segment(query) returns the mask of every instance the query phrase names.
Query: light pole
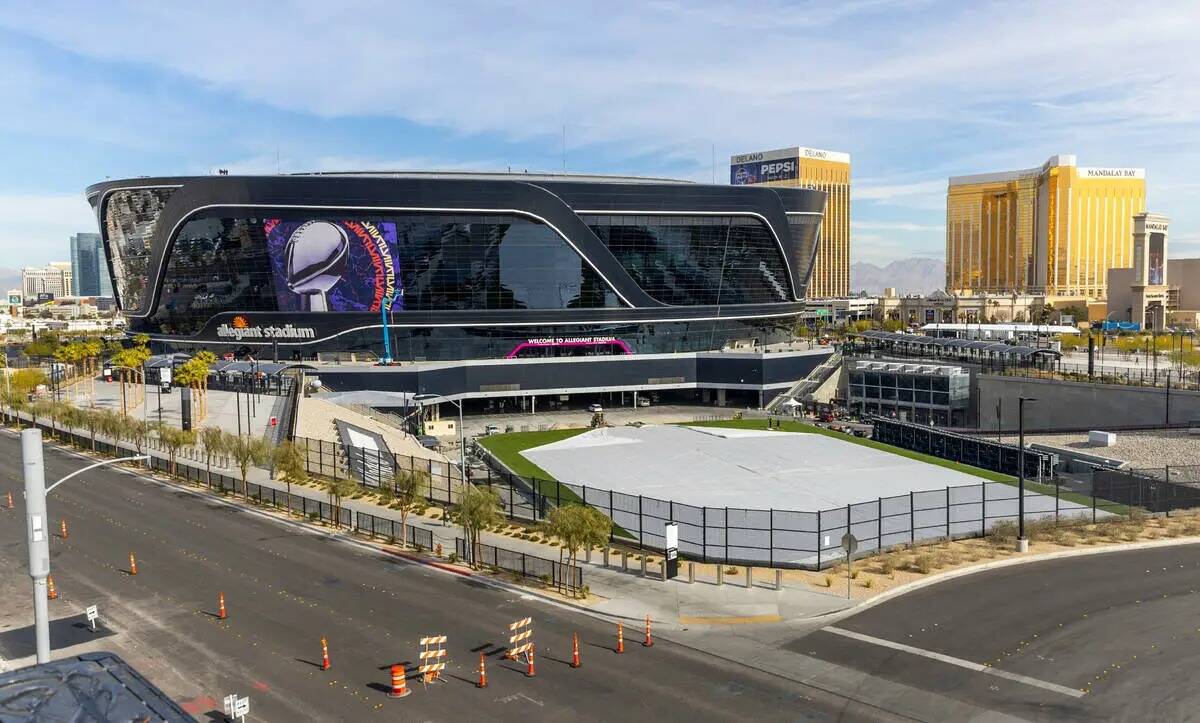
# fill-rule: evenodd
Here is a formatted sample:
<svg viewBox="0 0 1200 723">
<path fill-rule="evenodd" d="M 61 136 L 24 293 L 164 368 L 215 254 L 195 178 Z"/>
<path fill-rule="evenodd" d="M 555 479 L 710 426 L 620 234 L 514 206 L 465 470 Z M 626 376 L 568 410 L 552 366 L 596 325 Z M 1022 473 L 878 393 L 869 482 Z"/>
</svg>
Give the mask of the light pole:
<svg viewBox="0 0 1200 723">
<path fill-rule="evenodd" d="M 1024 462 L 1025 456 L 1024 427 L 1024 407 L 1026 402 L 1037 402 L 1036 398 L 1020 396 L 1018 407 L 1018 442 L 1019 446 L 1018 463 L 1018 486 L 1019 490 L 1018 507 L 1019 528 L 1018 533 L 1017 552 L 1028 552 L 1028 540 L 1025 535 L 1024 504 L 1025 492 L 1024 494 L 1025 478 Z"/>
<path fill-rule="evenodd" d="M 463 409 L 461 400 L 457 400 L 444 397 L 439 397 L 438 401 L 447 401 L 452 403 L 458 408 L 458 426 L 460 446 L 460 475 L 464 483 L 468 483 L 468 478 L 467 467 L 465 461 L 465 431 L 463 425 Z M 413 401 L 417 401 L 421 398 L 438 397 L 438 395 L 430 394 L 421 394 L 413 397 Z"/>
<path fill-rule="evenodd" d="M 45 482 L 41 430 L 37 428 L 27 428 L 21 432 L 21 442 L 24 477 L 28 551 L 29 555 L 29 573 L 33 581 L 36 647 L 37 664 L 49 663 L 50 657 L 47 580 L 50 571 L 48 545 L 49 529 L 46 511 L 46 495 L 61 483 L 83 472 L 101 466 L 124 461 L 149 459 L 149 455 L 140 455 L 103 461 L 89 465 L 63 477 L 47 488 Z"/>
</svg>

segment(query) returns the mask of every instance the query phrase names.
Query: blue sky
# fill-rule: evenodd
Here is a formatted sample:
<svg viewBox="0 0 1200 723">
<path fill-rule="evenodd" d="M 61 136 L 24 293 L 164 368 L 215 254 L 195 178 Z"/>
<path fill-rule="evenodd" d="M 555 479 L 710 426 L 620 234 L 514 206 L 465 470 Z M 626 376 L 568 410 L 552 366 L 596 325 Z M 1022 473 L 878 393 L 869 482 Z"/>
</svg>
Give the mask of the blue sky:
<svg viewBox="0 0 1200 723">
<path fill-rule="evenodd" d="M 358 169 L 560 170 L 564 125 L 568 170 L 712 179 L 726 183 L 729 155 L 796 144 L 848 152 L 853 157 L 853 260 L 881 263 L 912 256 L 943 256 L 945 183 L 949 175 L 1033 167 L 1055 153 L 1074 153 L 1082 166 L 1145 166 L 1150 208 L 1173 217 L 1171 256 L 1200 256 L 1200 52 L 1200 4 L 1054 1 L 969 3 L 922 0 L 727 3 L 718 1 L 437 3 L 220 0 L 205 3 L 89 2 L 0 3 L 0 237 L 1 267 L 65 259 L 69 233 L 95 229 L 81 191 L 104 177 L 206 173 L 222 167 L 243 174 L 283 172 Z"/>
</svg>

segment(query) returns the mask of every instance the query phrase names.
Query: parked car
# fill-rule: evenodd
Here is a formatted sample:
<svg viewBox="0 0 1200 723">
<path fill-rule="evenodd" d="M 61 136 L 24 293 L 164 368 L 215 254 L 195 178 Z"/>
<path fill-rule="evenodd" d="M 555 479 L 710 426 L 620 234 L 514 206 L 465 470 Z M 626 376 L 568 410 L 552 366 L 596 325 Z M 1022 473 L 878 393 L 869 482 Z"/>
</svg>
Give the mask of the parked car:
<svg viewBox="0 0 1200 723">
<path fill-rule="evenodd" d="M 485 427 L 485 434 L 490 435 L 499 433 L 499 426 L 494 424 L 490 424 Z"/>
<path fill-rule="evenodd" d="M 591 413 L 601 413 L 604 411 L 602 405 L 598 403 L 594 403 L 587 406 L 587 411 Z"/>
<path fill-rule="evenodd" d="M 639 397 L 637 400 L 637 407 L 651 407 L 651 399 L 644 397 Z"/>
</svg>

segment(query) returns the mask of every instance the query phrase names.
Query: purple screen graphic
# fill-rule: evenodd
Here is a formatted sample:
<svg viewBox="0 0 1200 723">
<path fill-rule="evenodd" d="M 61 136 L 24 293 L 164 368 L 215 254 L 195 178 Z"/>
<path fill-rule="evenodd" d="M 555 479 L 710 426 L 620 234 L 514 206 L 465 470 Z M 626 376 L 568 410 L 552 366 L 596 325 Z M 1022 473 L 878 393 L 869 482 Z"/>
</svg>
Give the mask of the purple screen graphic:
<svg viewBox="0 0 1200 723">
<path fill-rule="evenodd" d="M 274 278 L 279 311 L 322 310 L 342 312 L 378 312 L 386 305 L 393 311 L 404 310 L 404 292 L 395 223 L 375 223 L 360 221 L 286 221 L 268 218 L 264 223 L 267 248 Z M 317 249 L 305 244 L 318 236 Z M 321 297 L 320 303 L 311 301 L 317 296 Z"/>
</svg>

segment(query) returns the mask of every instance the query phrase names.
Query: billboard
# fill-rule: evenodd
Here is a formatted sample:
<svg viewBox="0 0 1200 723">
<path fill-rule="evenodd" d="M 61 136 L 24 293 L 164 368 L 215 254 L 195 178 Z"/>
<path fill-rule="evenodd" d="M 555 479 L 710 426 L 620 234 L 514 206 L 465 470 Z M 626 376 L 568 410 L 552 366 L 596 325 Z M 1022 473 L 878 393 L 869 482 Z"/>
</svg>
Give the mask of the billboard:
<svg viewBox="0 0 1200 723">
<path fill-rule="evenodd" d="M 764 152 L 736 155 L 731 158 L 730 173 L 730 185 L 748 185 L 765 182 L 797 179 L 799 174 L 799 162 L 797 149 L 791 148 Z"/>
<path fill-rule="evenodd" d="M 264 225 L 267 248 L 274 278 L 279 311 L 378 312 L 385 308 L 395 311 L 404 310 L 404 295 L 395 223 L 342 220 L 285 221 L 280 219 L 266 219 Z"/>
<path fill-rule="evenodd" d="M 730 185 L 749 185 L 759 183 L 798 179 L 799 175 L 801 158 L 822 161 L 831 161 L 848 164 L 851 160 L 848 153 L 801 147 L 792 147 L 760 152 L 735 155 L 730 158 Z"/>
<path fill-rule="evenodd" d="M 1147 284 L 1152 285 L 1165 285 L 1165 261 L 1164 257 L 1165 233 L 1153 232 L 1149 234 L 1149 252 L 1148 277 Z"/>
</svg>

